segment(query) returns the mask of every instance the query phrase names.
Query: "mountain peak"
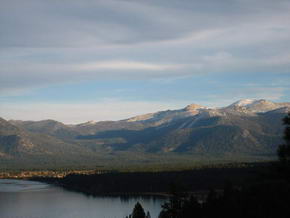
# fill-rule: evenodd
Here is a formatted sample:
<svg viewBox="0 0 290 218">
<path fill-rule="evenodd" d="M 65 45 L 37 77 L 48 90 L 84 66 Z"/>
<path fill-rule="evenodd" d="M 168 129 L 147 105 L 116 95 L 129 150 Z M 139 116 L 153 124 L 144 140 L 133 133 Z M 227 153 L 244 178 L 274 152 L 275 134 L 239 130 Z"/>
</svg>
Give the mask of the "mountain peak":
<svg viewBox="0 0 290 218">
<path fill-rule="evenodd" d="M 186 112 L 187 111 L 195 111 L 202 108 L 206 108 L 205 107 L 197 104 L 191 104 L 185 107 Z"/>
<path fill-rule="evenodd" d="M 249 107 L 253 105 L 262 104 L 267 104 L 272 105 L 276 104 L 272 102 L 264 99 L 242 99 L 238 101 L 237 101 L 230 105 L 231 106 L 247 107 Z"/>
<path fill-rule="evenodd" d="M 274 110 L 280 107 L 282 107 L 278 104 L 264 99 L 242 99 L 228 106 L 227 108 L 237 110 L 244 110 L 244 111 L 257 113 L 258 112 L 266 112 L 272 110 Z"/>
</svg>

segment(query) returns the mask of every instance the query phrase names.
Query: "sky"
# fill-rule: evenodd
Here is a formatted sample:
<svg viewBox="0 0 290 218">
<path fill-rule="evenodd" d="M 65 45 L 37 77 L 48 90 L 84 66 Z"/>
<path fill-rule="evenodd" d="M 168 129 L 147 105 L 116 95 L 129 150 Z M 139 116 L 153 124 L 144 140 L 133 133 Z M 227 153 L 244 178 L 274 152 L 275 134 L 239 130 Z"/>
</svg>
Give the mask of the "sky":
<svg viewBox="0 0 290 218">
<path fill-rule="evenodd" d="M 181 108 L 193 103 L 211 107 L 218 107 L 230 104 L 240 99 L 267 99 L 276 102 L 290 102 L 290 0 L 205 0 L 201 1 L 193 0 L 48 0 L 0 0 L 0 117 L 7 119 L 34 120 L 53 119 L 66 123 L 81 123 L 90 120 L 117 120 L 155 111 Z"/>
</svg>

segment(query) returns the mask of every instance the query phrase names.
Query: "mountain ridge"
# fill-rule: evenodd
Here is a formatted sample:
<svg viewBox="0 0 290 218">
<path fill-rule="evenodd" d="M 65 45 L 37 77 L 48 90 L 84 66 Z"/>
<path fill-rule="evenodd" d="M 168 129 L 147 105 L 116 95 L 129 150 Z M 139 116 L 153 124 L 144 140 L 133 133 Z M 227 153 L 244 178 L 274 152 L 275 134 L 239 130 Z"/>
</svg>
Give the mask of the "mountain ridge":
<svg viewBox="0 0 290 218">
<path fill-rule="evenodd" d="M 281 120 L 290 110 L 290 103 L 276 103 L 262 99 L 254 100 L 247 100 L 238 101 L 225 107 L 215 108 L 209 108 L 201 105 L 191 104 L 182 109 L 162 111 L 133 117 L 124 120 L 91 122 L 73 125 L 68 125 L 52 120 L 33 121 L 5 120 L 0 118 L 0 162 L 5 160 L 5 164 L 18 166 L 22 163 L 37 164 L 41 166 L 46 166 L 52 163 L 58 166 L 77 165 L 91 165 L 106 163 L 119 163 L 118 161 L 130 163 L 150 162 L 157 161 L 158 157 L 163 157 L 165 162 L 173 159 L 184 160 L 185 155 L 188 161 L 204 156 L 213 157 L 230 158 L 248 157 L 254 161 L 260 158 L 275 158 L 276 148 L 282 141 L 283 126 Z"/>
</svg>

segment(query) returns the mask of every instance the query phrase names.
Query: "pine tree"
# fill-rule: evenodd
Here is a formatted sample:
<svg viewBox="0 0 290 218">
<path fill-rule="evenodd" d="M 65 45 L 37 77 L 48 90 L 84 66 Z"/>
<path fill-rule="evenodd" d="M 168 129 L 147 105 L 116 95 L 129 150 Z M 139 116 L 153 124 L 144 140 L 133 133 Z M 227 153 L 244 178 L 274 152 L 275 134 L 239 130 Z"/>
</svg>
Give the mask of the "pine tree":
<svg viewBox="0 0 290 218">
<path fill-rule="evenodd" d="M 284 125 L 286 126 L 284 132 L 284 137 L 285 143 L 279 146 L 278 150 L 278 154 L 280 161 L 284 164 L 289 164 L 290 162 L 290 111 L 288 114 L 283 120 Z"/>
<path fill-rule="evenodd" d="M 133 210 L 132 217 L 133 218 L 145 218 L 145 213 L 143 208 L 139 202 L 137 202 Z"/>
</svg>

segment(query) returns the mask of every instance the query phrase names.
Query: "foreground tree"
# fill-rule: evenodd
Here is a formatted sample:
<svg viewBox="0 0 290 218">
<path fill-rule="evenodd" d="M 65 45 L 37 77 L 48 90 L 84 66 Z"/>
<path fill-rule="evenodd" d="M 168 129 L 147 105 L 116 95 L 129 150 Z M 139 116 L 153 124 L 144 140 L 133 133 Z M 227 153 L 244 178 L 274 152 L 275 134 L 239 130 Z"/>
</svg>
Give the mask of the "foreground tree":
<svg viewBox="0 0 290 218">
<path fill-rule="evenodd" d="M 285 143 L 279 146 L 278 150 L 278 154 L 280 161 L 284 164 L 289 164 L 290 162 L 290 111 L 288 114 L 283 120 L 284 125 L 286 126 L 284 132 L 284 137 Z"/>
<path fill-rule="evenodd" d="M 162 206 L 162 210 L 160 213 L 158 218 L 189 218 L 196 217 L 196 218 L 200 217 L 201 209 L 201 205 L 194 196 L 189 193 L 181 186 L 177 186 L 173 183 L 171 187 L 170 197 L 169 201 L 164 203 Z"/>
<path fill-rule="evenodd" d="M 146 218 L 145 213 L 143 208 L 139 202 L 137 202 L 133 210 L 132 217 L 133 218 Z"/>
</svg>

